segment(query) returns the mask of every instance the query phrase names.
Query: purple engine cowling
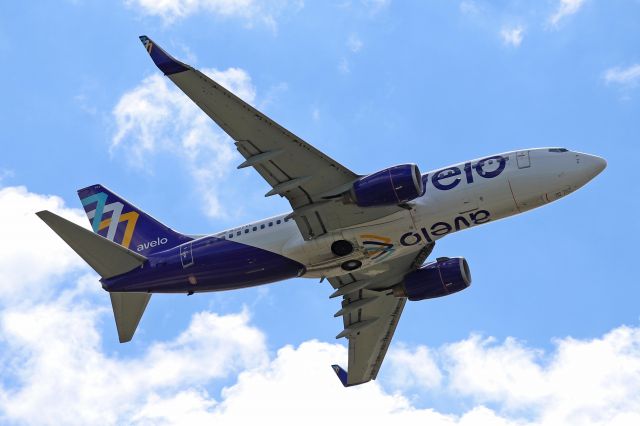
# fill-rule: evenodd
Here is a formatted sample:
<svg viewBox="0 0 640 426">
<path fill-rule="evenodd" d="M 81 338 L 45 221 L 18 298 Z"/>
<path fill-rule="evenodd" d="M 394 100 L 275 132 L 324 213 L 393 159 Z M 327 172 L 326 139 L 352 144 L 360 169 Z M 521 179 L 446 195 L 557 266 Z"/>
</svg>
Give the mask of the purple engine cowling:
<svg viewBox="0 0 640 426">
<path fill-rule="evenodd" d="M 367 207 L 400 204 L 410 201 L 422 195 L 424 191 L 424 188 L 420 172 L 417 165 L 413 164 L 406 164 L 391 167 L 364 177 L 355 182 L 350 195 L 359 207 Z"/>
<path fill-rule="evenodd" d="M 405 276 L 403 283 L 393 288 L 394 297 L 406 297 L 412 301 L 441 297 L 466 289 L 471 284 L 471 274 L 466 260 L 462 257 L 455 257 L 453 258 L 440 258 L 434 262 L 428 264 L 415 271 L 410 273 Z"/>
</svg>

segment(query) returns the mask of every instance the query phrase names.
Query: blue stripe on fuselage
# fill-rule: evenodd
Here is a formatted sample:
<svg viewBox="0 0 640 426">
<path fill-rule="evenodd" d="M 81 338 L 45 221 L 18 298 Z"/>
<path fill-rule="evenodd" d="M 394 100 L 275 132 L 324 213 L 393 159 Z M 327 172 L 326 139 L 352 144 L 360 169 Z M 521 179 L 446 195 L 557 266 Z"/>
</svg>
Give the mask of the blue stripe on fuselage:
<svg viewBox="0 0 640 426">
<path fill-rule="evenodd" d="M 119 276 L 102 280 L 103 288 L 108 291 L 129 292 L 175 293 L 229 290 L 270 283 L 298 276 L 305 270 L 303 265 L 279 254 L 245 244 L 214 237 L 204 237 L 171 249 L 151 255 L 146 263 L 139 268 Z M 191 245 L 191 259 L 184 261 L 181 257 L 189 254 L 188 245 Z"/>
</svg>

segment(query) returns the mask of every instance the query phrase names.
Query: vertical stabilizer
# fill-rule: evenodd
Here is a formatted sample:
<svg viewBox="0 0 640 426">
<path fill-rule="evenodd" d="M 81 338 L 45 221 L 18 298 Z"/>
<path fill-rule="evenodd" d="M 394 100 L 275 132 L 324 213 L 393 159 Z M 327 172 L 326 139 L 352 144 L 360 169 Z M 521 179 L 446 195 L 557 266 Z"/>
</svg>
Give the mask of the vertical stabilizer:
<svg viewBox="0 0 640 426">
<path fill-rule="evenodd" d="M 100 184 L 87 187 L 79 190 L 78 194 L 94 232 L 135 252 L 145 256 L 177 246 L 192 239 L 171 229 Z"/>
</svg>

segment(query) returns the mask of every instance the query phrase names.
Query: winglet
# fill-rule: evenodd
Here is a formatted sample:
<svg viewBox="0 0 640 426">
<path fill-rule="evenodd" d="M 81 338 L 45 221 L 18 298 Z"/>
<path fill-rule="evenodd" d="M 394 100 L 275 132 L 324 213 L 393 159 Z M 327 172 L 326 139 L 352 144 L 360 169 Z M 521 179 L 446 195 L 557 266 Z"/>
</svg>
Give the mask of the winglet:
<svg viewBox="0 0 640 426">
<path fill-rule="evenodd" d="M 347 384 L 347 380 L 348 376 L 346 371 L 343 368 L 336 364 L 332 365 L 332 368 L 338 377 L 344 387 L 348 387 L 352 385 Z"/>
<path fill-rule="evenodd" d="M 189 70 L 188 66 L 178 61 L 170 55 L 146 36 L 144 35 L 139 37 L 145 48 L 158 68 L 166 75 L 169 75 Z"/>
</svg>

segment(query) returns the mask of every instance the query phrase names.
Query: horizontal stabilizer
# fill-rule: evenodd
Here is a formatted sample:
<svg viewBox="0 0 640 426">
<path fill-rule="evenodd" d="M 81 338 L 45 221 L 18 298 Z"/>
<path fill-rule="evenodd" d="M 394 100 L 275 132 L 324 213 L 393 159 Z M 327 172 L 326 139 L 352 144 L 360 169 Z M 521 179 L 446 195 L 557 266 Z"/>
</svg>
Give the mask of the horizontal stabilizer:
<svg viewBox="0 0 640 426">
<path fill-rule="evenodd" d="M 127 342 L 131 340 L 134 334 L 151 296 L 151 293 L 137 293 L 111 292 L 110 296 L 115 319 L 120 343 Z"/>
<path fill-rule="evenodd" d="M 140 266 L 146 261 L 145 257 L 130 250 L 78 225 L 45 210 L 36 214 L 103 278 L 110 278 L 130 271 Z"/>
</svg>

